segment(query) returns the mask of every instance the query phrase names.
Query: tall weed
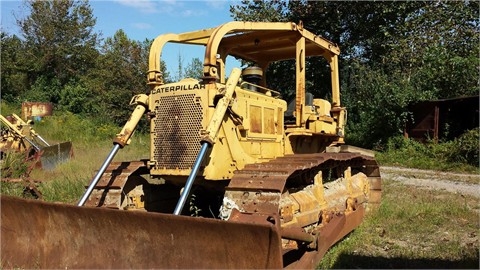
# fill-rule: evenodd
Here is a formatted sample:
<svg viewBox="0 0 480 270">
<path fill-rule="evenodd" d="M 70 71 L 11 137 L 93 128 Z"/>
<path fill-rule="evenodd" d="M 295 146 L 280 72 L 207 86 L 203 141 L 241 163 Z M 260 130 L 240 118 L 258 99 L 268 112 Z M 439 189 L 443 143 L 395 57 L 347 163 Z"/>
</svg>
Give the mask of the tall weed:
<svg viewBox="0 0 480 270">
<path fill-rule="evenodd" d="M 87 142 L 111 139 L 120 131 L 120 128 L 114 125 L 102 123 L 98 123 L 90 119 L 81 117 L 78 115 L 73 114 L 69 112 L 62 112 L 51 116 L 42 118 L 41 120 L 35 123 L 34 129 L 40 134 L 54 141 L 64 141 Z"/>
<path fill-rule="evenodd" d="M 74 203 L 78 201 L 81 197 L 85 190 L 84 180 L 83 182 L 81 178 L 82 177 L 68 176 L 62 179 L 56 179 L 51 181 L 47 181 L 40 184 L 39 189 L 42 192 L 44 200 L 49 201 L 57 202 Z"/>
<path fill-rule="evenodd" d="M 377 149 L 377 159 L 381 165 L 389 165 L 400 166 L 424 169 L 429 169 L 449 171 L 467 172 L 480 173 L 479 158 L 479 128 L 467 132 L 455 140 L 451 141 L 437 143 L 433 141 L 429 141 L 425 143 L 421 143 L 401 136 L 394 137 L 389 139 L 384 149 Z"/>
<path fill-rule="evenodd" d="M 21 153 L 14 151 L 7 151 L 3 153 L 0 169 L 1 174 L 0 174 L 2 178 L 20 178 L 28 175 L 30 167 L 34 164 L 26 160 L 26 156 L 25 153 Z"/>
</svg>

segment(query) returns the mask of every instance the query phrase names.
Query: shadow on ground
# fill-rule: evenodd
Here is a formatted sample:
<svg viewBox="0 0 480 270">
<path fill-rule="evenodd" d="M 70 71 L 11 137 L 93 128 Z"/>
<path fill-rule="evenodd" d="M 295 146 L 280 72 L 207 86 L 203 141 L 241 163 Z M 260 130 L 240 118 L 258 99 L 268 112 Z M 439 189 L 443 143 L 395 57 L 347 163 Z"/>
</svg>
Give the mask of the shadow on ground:
<svg viewBox="0 0 480 270">
<path fill-rule="evenodd" d="M 337 269 L 479 269 L 479 257 L 473 258 L 468 258 L 464 260 L 454 261 L 439 259 L 418 259 L 396 258 L 372 257 L 348 254 L 342 254 L 332 268 Z"/>
</svg>

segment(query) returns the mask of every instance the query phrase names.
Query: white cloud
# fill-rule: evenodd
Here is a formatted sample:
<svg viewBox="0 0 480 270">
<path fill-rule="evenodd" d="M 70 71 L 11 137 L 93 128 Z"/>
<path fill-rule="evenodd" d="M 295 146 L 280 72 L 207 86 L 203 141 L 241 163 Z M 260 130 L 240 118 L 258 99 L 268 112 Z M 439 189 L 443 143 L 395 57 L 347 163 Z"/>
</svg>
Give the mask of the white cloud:
<svg viewBox="0 0 480 270">
<path fill-rule="evenodd" d="M 208 14 L 208 9 L 191 9 L 186 8 L 190 2 L 195 3 L 200 3 L 212 9 L 222 9 L 226 5 L 232 4 L 240 0 L 113 0 L 119 4 L 131 8 L 132 8 L 142 13 L 153 14 L 151 13 L 162 14 L 166 14 L 175 15 L 183 17 L 204 16 Z M 141 25 L 141 23 L 137 25 L 139 29 L 146 29 L 141 27 L 146 27 L 146 25 Z"/>
<path fill-rule="evenodd" d="M 152 25 L 147 23 L 133 23 L 132 25 L 134 28 L 142 30 L 147 29 L 151 29 L 152 27 Z"/>
<path fill-rule="evenodd" d="M 180 16 L 185 17 L 203 16 L 208 14 L 209 13 L 205 10 L 199 10 L 185 9 L 180 12 Z"/>
<path fill-rule="evenodd" d="M 228 2 L 223 0 L 208 0 L 204 2 L 206 3 L 206 5 L 212 8 L 217 9 L 221 9 L 225 6 L 224 5 L 228 4 Z"/>
<path fill-rule="evenodd" d="M 227 6 L 239 4 L 242 2 L 239 0 L 205 0 L 206 5 L 215 9 L 222 9 L 226 6 Z"/>
<path fill-rule="evenodd" d="M 186 17 L 191 16 L 195 14 L 195 11 L 193 10 L 185 10 L 181 11 L 182 16 Z"/>
<path fill-rule="evenodd" d="M 158 1 L 148 0 L 114 0 L 117 2 L 122 5 L 126 6 L 131 7 L 138 10 L 143 13 L 158 13 L 157 6 Z"/>
</svg>

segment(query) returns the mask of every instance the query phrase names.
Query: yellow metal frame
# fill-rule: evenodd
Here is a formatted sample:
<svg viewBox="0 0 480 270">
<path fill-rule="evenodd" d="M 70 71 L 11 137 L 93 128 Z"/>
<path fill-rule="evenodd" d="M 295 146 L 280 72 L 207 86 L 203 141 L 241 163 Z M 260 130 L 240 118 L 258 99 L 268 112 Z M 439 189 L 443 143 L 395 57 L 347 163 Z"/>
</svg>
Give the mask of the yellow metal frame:
<svg viewBox="0 0 480 270">
<path fill-rule="evenodd" d="M 338 57 L 340 50 L 337 45 L 303 28 L 303 23 L 281 22 L 243 22 L 236 21 L 223 24 L 218 27 L 177 34 L 171 33 L 158 36 L 153 42 L 150 51 L 147 79 L 150 90 L 150 110 L 155 109 L 154 102 L 161 96 L 175 96 L 181 93 L 162 93 L 163 88 L 185 88 L 189 83 L 185 81 L 164 85 L 160 64 L 163 48 L 168 43 L 176 43 L 203 46 L 205 50 L 202 81 L 196 83 L 204 86 L 202 100 L 207 99 L 208 107 L 204 107 L 201 132 L 204 140 L 216 145 L 204 165 L 204 178 L 209 179 L 228 179 L 236 169 L 240 169 L 246 164 L 259 162 L 292 153 L 307 153 L 323 151 L 329 145 L 343 143 L 343 133 L 346 112 L 345 108 L 341 107 L 338 70 Z M 263 70 L 264 75 L 270 63 L 286 60 L 294 60 L 296 64 L 296 91 L 294 116 L 296 121 L 285 123 L 283 117 L 287 108 L 286 103 L 266 87 L 266 75 L 262 79 L 259 86 L 263 91 L 255 92 L 236 86 L 234 97 L 228 104 L 222 104 L 230 109 L 228 116 L 215 116 L 214 112 L 216 96 L 223 96 L 226 86 L 226 75 L 225 66 L 227 55 L 254 63 Z M 330 102 L 314 98 L 313 105 L 305 106 L 306 88 L 306 58 L 312 56 L 322 57 L 330 64 L 332 98 Z M 188 169 L 173 171 L 157 168 L 150 171 L 157 175 L 184 175 L 188 173 Z M 213 129 L 219 130 L 218 135 L 210 137 Z M 216 125 L 206 125 L 213 121 Z"/>
<path fill-rule="evenodd" d="M 225 58 L 229 55 L 253 62 L 264 68 L 270 63 L 281 60 L 295 59 L 297 63 L 296 90 L 296 107 L 295 111 L 297 127 L 303 126 L 307 120 L 304 114 L 305 78 L 305 57 L 312 56 L 323 56 L 329 63 L 331 68 L 332 94 L 332 106 L 340 108 L 340 98 L 338 70 L 338 57 L 340 50 L 337 45 L 303 28 L 303 24 L 277 22 L 273 23 L 259 22 L 243 22 L 236 21 L 223 24 L 218 27 L 179 34 L 166 34 L 158 36 L 154 41 L 151 47 L 149 59 L 149 70 L 147 74 L 148 83 L 153 87 L 164 83 L 160 69 L 160 60 L 163 47 L 167 42 L 200 45 L 205 46 L 204 73 L 205 78 L 219 78 L 221 83 L 225 83 Z"/>
</svg>

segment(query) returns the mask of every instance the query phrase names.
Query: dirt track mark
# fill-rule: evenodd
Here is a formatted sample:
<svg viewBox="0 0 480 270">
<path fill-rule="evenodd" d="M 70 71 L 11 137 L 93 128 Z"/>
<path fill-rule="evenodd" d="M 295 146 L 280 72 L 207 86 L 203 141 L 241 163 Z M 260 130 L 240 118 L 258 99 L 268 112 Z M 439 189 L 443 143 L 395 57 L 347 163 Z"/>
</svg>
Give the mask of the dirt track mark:
<svg viewBox="0 0 480 270">
<path fill-rule="evenodd" d="M 445 190 L 449 192 L 460 193 L 460 194 L 472 196 L 476 198 L 480 198 L 480 175 L 472 174 L 463 174 L 443 172 L 395 167 L 380 167 L 382 177 L 386 180 L 391 180 L 400 182 L 406 185 L 412 185 L 424 188 L 438 190 Z"/>
</svg>

